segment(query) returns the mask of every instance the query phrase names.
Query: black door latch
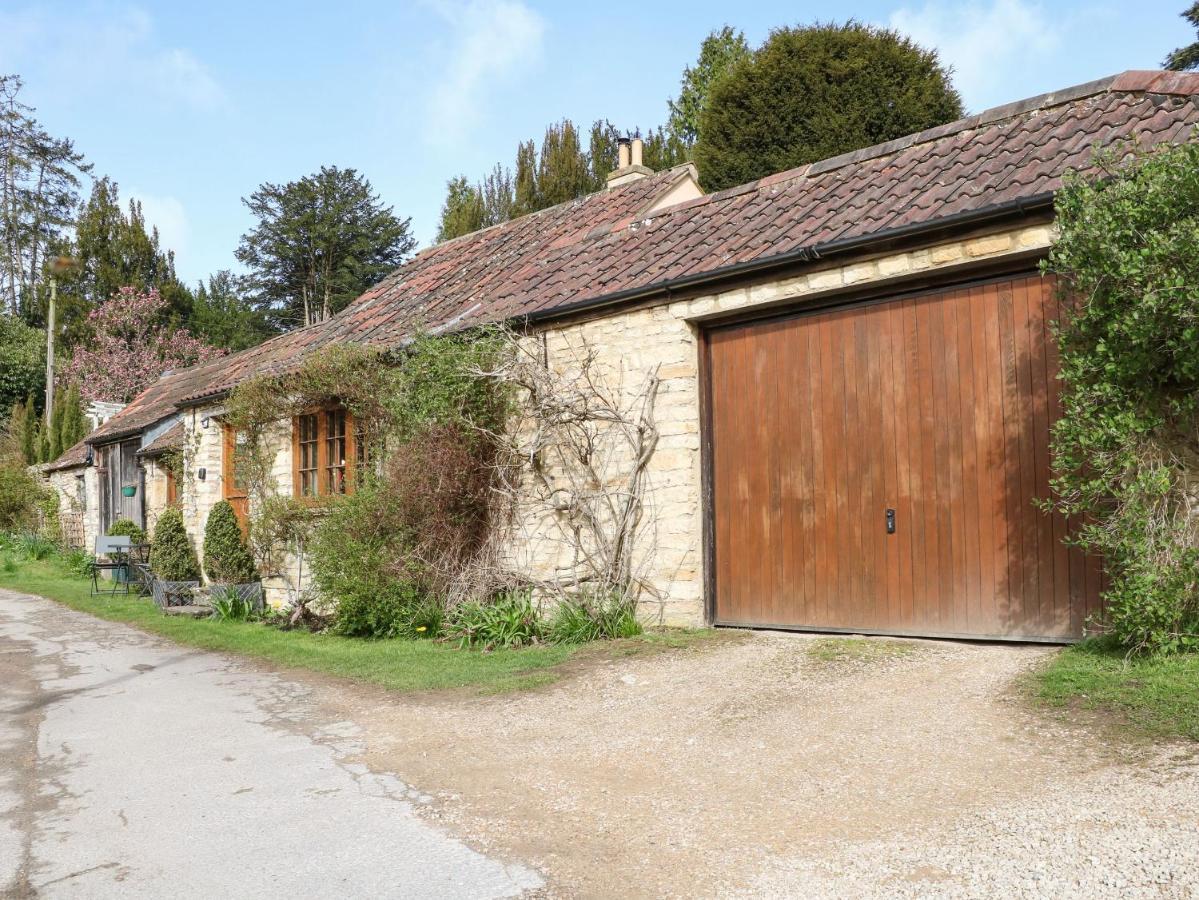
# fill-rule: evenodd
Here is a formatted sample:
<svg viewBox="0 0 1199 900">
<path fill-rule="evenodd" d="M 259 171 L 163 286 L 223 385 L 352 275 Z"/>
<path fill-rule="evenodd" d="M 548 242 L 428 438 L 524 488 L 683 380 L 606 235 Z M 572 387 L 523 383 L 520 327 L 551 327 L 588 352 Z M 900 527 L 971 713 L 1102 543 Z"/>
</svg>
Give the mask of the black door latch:
<svg viewBox="0 0 1199 900">
<path fill-rule="evenodd" d="M 889 535 L 895 533 L 896 527 L 896 513 L 895 509 L 889 508 L 886 511 L 886 531 Z"/>
</svg>

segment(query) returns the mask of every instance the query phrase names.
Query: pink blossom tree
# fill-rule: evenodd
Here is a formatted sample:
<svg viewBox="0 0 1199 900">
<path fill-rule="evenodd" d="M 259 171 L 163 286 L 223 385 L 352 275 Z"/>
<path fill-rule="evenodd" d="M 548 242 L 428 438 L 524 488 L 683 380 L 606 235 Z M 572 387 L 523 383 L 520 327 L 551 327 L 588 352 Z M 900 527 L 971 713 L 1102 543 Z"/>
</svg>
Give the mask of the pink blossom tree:
<svg viewBox="0 0 1199 900">
<path fill-rule="evenodd" d="M 184 329 L 167 327 L 161 324 L 168 304 L 156 290 L 140 291 L 133 287 L 123 287 L 106 302 L 95 309 L 88 316 L 89 336 L 75 348 L 64 374 L 68 380 L 78 383 L 83 398 L 127 403 L 168 370 L 181 368 L 211 359 L 225 353 L 194 337 Z"/>
</svg>

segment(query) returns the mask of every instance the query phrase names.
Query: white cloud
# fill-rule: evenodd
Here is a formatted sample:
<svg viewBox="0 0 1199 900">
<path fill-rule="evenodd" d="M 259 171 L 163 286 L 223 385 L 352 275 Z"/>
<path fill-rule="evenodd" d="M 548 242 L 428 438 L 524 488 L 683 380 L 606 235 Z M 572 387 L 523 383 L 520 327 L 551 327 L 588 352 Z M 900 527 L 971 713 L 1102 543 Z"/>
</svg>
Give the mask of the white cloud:
<svg viewBox="0 0 1199 900">
<path fill-rule="evenodd" d="M 1058 52 L 1062 43 L 1063 23 L 1051 21 L 1039 5 L 1021 0 L 992 0 L 988 2 L 953 3 L 931 0 L 919 9 L 901 8 L 892 14 L 889 21 L 891 27 L 910 36 L 919 44 L 939 51 L 942 61 L 953 67 L 955 83 L 969 109 L 976 111 L 1014 98 L 1007 86 L 1014 74 L 1042 64 L 1050 55 Z"/>
<path fill-rule="evenodd" d="M 439 51 L 435 69 L 440 75 L 429 99 L 430 128 L 439 142 L 453 139 L 467 132 L 477 119 L 491 88 L 534 64 L 540 56 L 546 27 L 542 17 L 520 0 L 427 0 L 427 4 L 450 28 L 449 42 Z"/>
<path fill-rule="evenodd" d="M 173 196 L 152 194 L 135 189 L 129 190 L 129 197 L 141 204 L 147 230 L 158 228 L 160 244 L 164 251 L 170 250 L 175 252 L 177 261 L 187 250 L 190 229 L 187 214 L 181 201 Z"/>
<path fill-rule="evenodd" d="M 226 96 L 214 76 L 188 49 L 161 45 L 149 14 L 135 7 L 113 9 L 105 6 L 89 7 L 72 15 L 61 15 L 32 5 L 24 9 L 0 13 L 0 71 L 39 71 L 59 89 L 75 93 L 120 91 L 206 109 L 220 104 Z"/>
</svg>

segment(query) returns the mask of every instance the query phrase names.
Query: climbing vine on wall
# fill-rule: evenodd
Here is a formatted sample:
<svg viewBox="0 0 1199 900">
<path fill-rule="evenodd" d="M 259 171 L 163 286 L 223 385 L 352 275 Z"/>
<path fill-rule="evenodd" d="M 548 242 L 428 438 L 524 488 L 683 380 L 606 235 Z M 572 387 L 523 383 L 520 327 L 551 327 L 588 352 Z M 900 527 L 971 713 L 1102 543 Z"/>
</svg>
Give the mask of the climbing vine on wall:
<svg viewBox="0 0 1199 900">
<path fill-rule="evenodd" d="M 1045 268 L 1059 276 L 1067 312 L 1059 329 L 1063 414 L 1053 433 L 1056 504 L 1079 524 L 1078 542 L 1103 558 L 1109 584 L 1106 591 L 1107 625 L 1129 649 L 1144 651 L 1199 649 L 1199 143 L 1101 160 L 1101 177 L 1068 179 L 1056 202 L 1060 236 Z"/>
</svg>

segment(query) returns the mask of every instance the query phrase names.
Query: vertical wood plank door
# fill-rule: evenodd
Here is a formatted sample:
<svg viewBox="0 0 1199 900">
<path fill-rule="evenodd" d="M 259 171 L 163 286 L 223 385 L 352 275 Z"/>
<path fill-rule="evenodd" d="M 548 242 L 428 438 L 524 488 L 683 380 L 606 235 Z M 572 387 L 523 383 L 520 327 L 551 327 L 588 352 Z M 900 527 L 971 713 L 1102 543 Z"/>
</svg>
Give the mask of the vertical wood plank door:
<svg viewBox="0 0 1199 900">
<path fill-rule="evenodd" d="M 711 330 L 707 333 L 711 515 L 716 623 L 920 635 L 1068 641 L 1080 637 L 1086 616 L 1097 609 L 1098 565 L 1063 543 L 1068 523 L 1037 508 L 1035 500 L 1049 496 L 1049 430 L 1058 413 L 1057 364 L 1050 327 L 1059 310 L 1051 282 L 1034 275 Z"/>
</svg>

